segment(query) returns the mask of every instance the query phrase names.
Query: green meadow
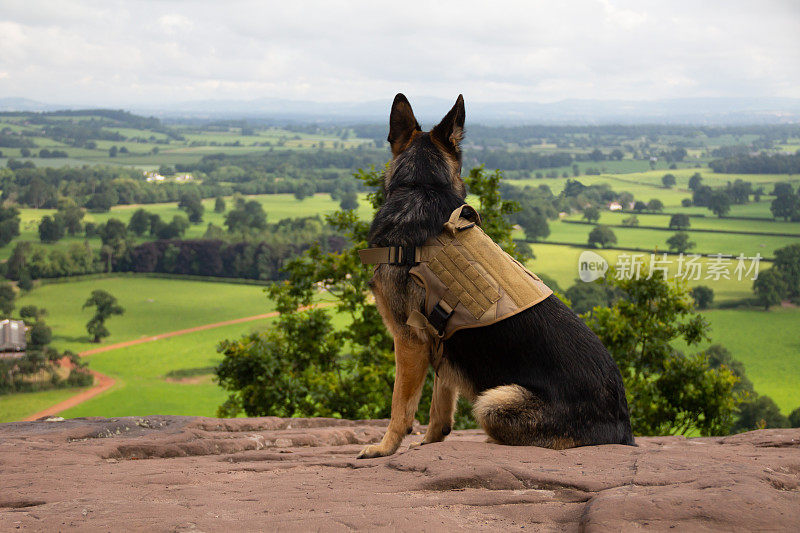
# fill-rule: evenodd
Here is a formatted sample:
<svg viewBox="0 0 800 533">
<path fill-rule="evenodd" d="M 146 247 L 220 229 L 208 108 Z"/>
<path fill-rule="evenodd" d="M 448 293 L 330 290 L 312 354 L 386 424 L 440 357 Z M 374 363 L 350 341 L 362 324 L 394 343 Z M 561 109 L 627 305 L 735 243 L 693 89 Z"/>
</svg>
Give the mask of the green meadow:
<svg viewBox="0 0 800 533">
<path fill-rule="evenodd" d="M 120 276 L 42 285 L 19 299 L 16 306 L 33 305 L 46 308 L 48 312 L 47 323 L 53 330 L 53 346 L 61 350 L 67 349 L 77 352 L 99 347 L 91 341 L 85 327 L 93 313 L 81 307 L 94 289 L 105 290 L 114 295 L 126 314 L 109 318 L 106 324 L 111 334 L 101 345 L 128 341 L 177 330 L 270 312 L 274 307 L 261 286 L 218 282 L 209 282 L 130 276 Z"/>
<path fill-rule="evenodd" d="M 722 344 L 731 352 L 734 358 L 739 360 L 745 364 L 747 376 L 752 381 L 757 392 L 771 396 L 785 415 L 800 406 L 800 328 L 800 308 L 774 308 L 768 312 L 761 309 L 710 310 L 703 312 L 703 316 L 708 320 L 711 326 L 711 342 Z"/>
<path fill-rule="evenodd" d="M 270 320 L 266 319 L 256 322 L 220 327 L 92 355 L 88 359 L 92 368 L 115 379 L 116 383 L 110 390 L 62 413 L 64 417 L 98 416 L 111 417 L 115 416 L 161 414 L 180 415 L 215 416 L 217 407 L 226 399 L 226 393 L 213 381 L 211 369 L 219 363 L 221 356 L 216 350 L 219 341 L 227 338 L 234 339 L 250 331 L 264 327 Z"/>
<path fill-rule="evenodd" d="M 750 232 L 769 233 L 794 235 L 800 238 L 800 224 L 796 222 L 749 220 L 719 218 L 715 216 L 706 216 L 702 217 L 690 217 L 690 223 L 689 232 L 698 229 L 703 229 L 726 232 Z M 662 228 L 666 231 L 675 232 L 669 229 L 671 214 L 654 214 L 642 213 L 636 215 L 640 227 L 651 227 Z M 598 223 L 609 225 L 622 225 L 624 219 L 634 216 L 630 213 L 625 213 L 609 211 L 601 211 Z M 575 214 L 564 218 L 566 220 L 582 221 L 582 214 Z"/>
<path fill-rule="evenodd" d="M 269 223 L 276 223 L 282 219 L 311 216 L 324 216 L 339 210 L 339 203 L 326 194 L 319 193 L 301 200 L 296 199 L 293 194 L 257 195 L 247 196 L 246 200 L 255 200 L 262 204 Z M 58 249 L 65 250 L 72 242 L 83 243 L 86 239 L 80 236 L 71 237 L 67 236 L 55 243 L 41 243 L 39 239 L 38 226 L 42 218 L 55 213 L 54 209 L 41 209 L 21 208 L 20 213 L 20 235 L 11 243 L 0 249 L 0 260 L 8 259 L 13 250 L 14 244 L 19 241 L 29 241 L 39 244 L 47 249 Z M 116 218 L 127 224 L 135 211 L 142 208 L 153 214 L 157 214 L 168 223 L 175 215 L 186 216 L 185 212 L 178 208 L 177 202 L 167 203 L 131 205 L 119 205 L 104 213 L 87 212 L 83 221 L 101 224 L 112 218 Z M 209 223 L 225 228 L 225 213 L 214 213 L 214 198 L 202 200 L 205 210 L 202 223 L 190 225 L 184 237 L 190 239 L 201 239 L 206 231 Z M 360 217 L 367 219 L 372 215 L 371 207 L 366 200 L 366 193 L 359 196 L 359 207 L 357 211 Z M 87 240 L 96 250 L 102 245 L 98 236 Z M 225 197 L 227 211 L 232 208 L 233 197 Z M 142 242 L 148 239 L 140 238 L 137 242 Z"/>
<path fill-rule="evenodd" d="M 5 395 L 0 395 L 0 423 L 18 421 L 23 419 L 32 414 L 36 413 L 65 400 L 83 390 L 80 388 L 69 388 Z"/>
<path fill-rule="evenodd" d="M 544 174 L 558 172 L 558 178 L 534 178 L 537 171 L 507 171 L 508 182 L 516 186 L 548 186 L 555 195 L 565 187 L 564 173 L 586 185 L 608 184 L 615 192 L 629 191 L 638 201 L 662 200 L 665 214 L 639 213 L 639 228 L 613 228 L 620 247 L 667 251 L 669 213 L 705 215 L 691 218 L 690 239 L 697 244 L 688 253 L 773 256 L 777 248 L 800 242 L 800 224 L 791 221 L 720 219 L 703 207 L 682 207 L 682 201 L 693 196 L 687 185 L 692 175 L 699 171 L 706 185 L 720 188 L 741 178 L 770 193 L 775 183 L 784 182 L 800 185 L 799 176 L 775 175 L 714 174 L 706 165 L 711 148 L 753 142 L 759 135 L 727 135 L 688 149 L 688 156 L 672 170 L 663 158 L 652 167 L 647 159 L 577 162 L 581 176 L 572 177 L 572 166 L 538 171 Z M 112 334 L 102 345 L 145 338 L 162 333 L 270 312 L 275 307 L 258 285 L 119 275 L 58 283 L 43 283 L 17 300 L 17 308 L 31 304 L 46 308 L 54 335 L 53 347 L 79 352 L 95 348 L 84 328 L 92 313 L 81 308 L 93 289 L 104 289 L 117 297 L 126 314 L 109 318 L 107 325 Z M 217 342 L 268 326 L 269 319 L 214 328 L 88 356 L 89 367 L 115 379 L 114 388 L 61 414 L 67 417 L 166 414 L 213 416 L 226 395 L 213 381 L 211 369 L 220 361 Z M 148 170 L 164 165 L 192 164 L 209 154 L 245 155 L 274 150 L 348 150 L 375 146 L 372 139 L 358 138 L 353 130 L 325 133 L 306 133 L 271 127 L 256 128 L 248 134 L 241 127 L 174 125 L 171 131 L 184 137 L 179 140 L 160 131 L 140 130 L 122 125 L 103 129 L 126 137 L 123 141 L 98 140 L 95 145 L 75 146 L 35 135 L 34 157 L 41 148 L 65 150 L 67 158 L 22 157 L 20 148 L 2 148 L 1 167 L 10 157 L 32 161 L 38 166 L 109 164 Z M 707 279 L 709 258 L 702 258 L 702 279 L 687 281 L 688 286 L 707 285 L 714 290 L 715 302 L 741 305 L 735 309 L 713 309 L 702 312 L 711 325 L 711 342 L 723 344 L 743 363 L 758 392 L 770 395 L 786 414 L 800 405 L 800 308 L 779 308 L 766 312 L 746 305 L 752 294 L 752 279 Z M 580 213 L 550 222 L 550 235 L 544 242 L 530 243 L 537 258 L 528 263 L 533 271 L 551 277 L 565 290 L 577 281 L 579 256 L 586 248 L 591 225 L 566 223 L 580 220 Z M 338 202 L 325 193 L 299 200 L 290 194 L 248 196 L 262 205 L 271 224 L 286 218 L 325 215 L 338 210 Z M 0 422 L 17 420 L 75 395 L 76 388 L 5 396 L 0 396 Z M 143 208 L 167 221 L 184 212 L 174 203 L 116 206 L 106 213 L 86 213 L 84 221 L 102 224 L 114 217 L 127 223 L 136 209 Z M 39 243 L 38 226 L 41 219 L 55 210 L 21 209 L 20 240 Z M 770 195 L 757 202 L 731 206 L 729 216 L 771 220 Z M 214 199 L 205 199 L 203 221 L 188 228 L 185 239 L 202 238 L 209 223 L 224 228 L 225 214 L 213 212 Z M 536 146 L 508 142 L 504 148 L 510 151 L 589 153 L 586 143 L 567 148 L 550 140 Z M 4 115 L 0 127 L 16 133 L 34 130 L 23 115 Z M 631 214 L 602 211 L 599 223 L 617 226 Z M 594 251 L 614 265 L 622 255 L 637 253 L 610 249 Z M 67 237 L 54 244 L 41 245 L 49 249 L 65 249 L 72 243 L 84 243 L 83 237 Z M 358 213 L 363 220 L 371 217 L 371 209 L 362 193 Z M 676 186 L 665 189 L 660 181 L 667 172 L 676 176 Z M 797 138 L 789 138 L 781 149 L 791 152 L 799 147 Z M 669 277 L 676 275 L 678 258 L 669 256 Z M 0 249 L 0 261 L 9 258 L 13 243 Z M 113 146 L 128 150 L 111 157 L 108 150 Z M 621 145 L 601 145 L 605 153 Z M 342 325 L 347 318 L 337 314 L 335 322 Z M 100 238 L 88 240 L 98 250 Z M 76 117 L 50 117 L 68 122 Z M 777 235 L 750 235 L 746 232 L 772 233 Z M 603 174 L 585 175 L 590 168 Z M 233 198 L 226 197 L 228 210 Z"/>
<path fill-rule="evenodd" d="M 556 281 L 561 289 L 565 290 L 576 283 L 580 283 L 578 276 L 578 263 L 581 253 L 589 248 L 541 243 L 531 243 L 536 258 L 528 263 L 528 267 L 537 274 L 544 274 Z M 740 300 L 752 297 L 752 280 L 743 276 L 742 282 L 734 277 L 735 261 L 731 268 L 731 279 L 706 279 L 710 259 L 702 258 L 699 262 L 701 266 L 701 279 L 697 280 L 691 279 L 686 281 L 688 287 L 703 285 L 710 287 L 714 292 L 715 302 Z M 626 254 L 628 262 L 636 252 L 627 252 L 616 250 L 599 250 L 592 250 L 601 256 L 612 266 L 621 264 L 620 254 Z M 668 279 L 674 279 L 678 271 L 678 262 L 676 256 L 667 256 Z M 641 253 L 641 259 L 649 264 L 651 255 Z M 649 266 L 645 265 L 640 271 L 645 275 L 649 275 Z M 762 263 L 759 268 L 767 268 L 767 265 Z M 654 273 L 664 275 L 660 270 Z M 751 264 L 747 260 L 746 267 Z"/>
<path fill-rule="evenodd" d="M 733 233 L 716 233 L 694 232 L 690 229 L 687 233 L 696 246 L 687 253 L 714 254 L 725 254 L 755 256 L 758 252 L 763 257 L 772 258 L 776 249 L 800 242 L 800 237 L 748 235 Z M 643 228 L 621 228 L 612 228 L 617 240 L 615 247 L 628 248 L 636 248 L 654 251 L 670 251 L 666 242 L 674 232 Z M 578 244 L 588 246 L 588 236 L 594 226 L 587 224 L 577 224 L 554 221 L 550 223 L 550 234 L 543 242 Z"/>
</svg>

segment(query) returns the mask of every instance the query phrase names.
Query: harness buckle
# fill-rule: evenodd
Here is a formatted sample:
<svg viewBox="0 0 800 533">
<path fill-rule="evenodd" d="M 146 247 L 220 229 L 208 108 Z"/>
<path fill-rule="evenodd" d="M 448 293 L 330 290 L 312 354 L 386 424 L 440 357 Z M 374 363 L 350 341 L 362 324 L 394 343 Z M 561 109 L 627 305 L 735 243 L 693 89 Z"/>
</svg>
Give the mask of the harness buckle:
<svg viewBox="0 0 800 533">
<path fill-rule="evenodd" d="M 440 337 L 443 336 L 448 321 L 454 312 L 453 308 L 448 312 L 445 308 L 440 305 L 441 302 L 435 305 L 427 318 L 429 323 L 433 326 L 438 333 Z"/>
<path fill-rule="evenodd" d="M 397 246 L 390 248 L 390 255 L 388 264 L 396 266 L 413 266 L 417 264 L 416 257 L 416 246 Z"/>
</svg>

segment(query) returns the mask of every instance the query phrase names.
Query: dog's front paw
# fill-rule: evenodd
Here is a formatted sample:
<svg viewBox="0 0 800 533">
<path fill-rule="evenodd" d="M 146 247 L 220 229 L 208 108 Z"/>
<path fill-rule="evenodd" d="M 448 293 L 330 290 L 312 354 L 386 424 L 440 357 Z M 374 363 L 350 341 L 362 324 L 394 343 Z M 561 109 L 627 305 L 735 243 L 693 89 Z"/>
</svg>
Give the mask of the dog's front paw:
<svg viewBox="0 0 800 533">
<path fill-rule="evenodd" d="M 361 451 L 357 457 L 357 459 L 362 459 L 382 457 L 390 455 L 395 452 L 392 450 L 387 450 L 380 446 L 382 445 L 371 445 L 366 447 Z"/>
</svg>

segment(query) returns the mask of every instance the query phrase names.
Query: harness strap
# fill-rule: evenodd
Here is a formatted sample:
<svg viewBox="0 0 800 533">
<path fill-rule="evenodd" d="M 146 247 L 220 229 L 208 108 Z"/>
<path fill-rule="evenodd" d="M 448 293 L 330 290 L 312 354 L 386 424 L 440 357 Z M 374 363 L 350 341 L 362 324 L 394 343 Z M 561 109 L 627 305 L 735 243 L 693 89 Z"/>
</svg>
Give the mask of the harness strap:
<svg viewBox="0 0 800 533">
<path fill-rule="evenodd" d="M 407 320 L 406 324 L 412 327 L 426 330 L 434 339 L 434 343 L 431 355 L 431 363 L 435 371 L 437 371 L 443 356 L 443 339 L 448 321 L 453 314 L 455 307 L 458 303 L 458 298 L 448 290 L 440 301 L 435 304 L 431 312 L 427 317 L 422 313 L 416 310 L 412 311 Z"/>
<path fill-rule="evenodd" d="M 441 248 L 441 246 L 435 245 L 424 245 L 422 246 L 396 246 L 373 248 L 359 249 L 358 253 L 361 260 L 362 264 L 386 264 L 399 266 L 402 265 L 412 266 L 421 262 L 429 262 Z"/>
</svg>

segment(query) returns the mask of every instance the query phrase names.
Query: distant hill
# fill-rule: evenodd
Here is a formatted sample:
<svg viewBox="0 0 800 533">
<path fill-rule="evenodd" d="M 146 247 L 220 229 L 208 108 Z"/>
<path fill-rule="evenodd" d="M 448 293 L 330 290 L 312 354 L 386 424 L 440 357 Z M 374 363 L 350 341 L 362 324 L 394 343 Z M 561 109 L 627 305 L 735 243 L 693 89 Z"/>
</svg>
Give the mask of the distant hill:
<svg viewBox="0 0 800 533">
<path fill-rule="evenodd" d="M 648 123 L 716 125 L 737 124 L 773 124 L 800 123 L 800 98 L 686 98 L 643 101 L 601 100 L 565 100 L 551 103 L 515 102 L 495 103 L 471 101 L 467 94 L 467 114 L 472 123 L 513 125 L 518 124 L 625 124 Z M 300 123 L 317 122 L 324 123 L 385 122 L 393 95 L 387 95 L 384 99 L 356 102 L 321 102 L 268 98 L 252 100 L 201 100 L 170 104 L 122 106 L 138 114 L 168 118 L 215 119 L 235 118 L 264 119 Z M 415 112 L 426 127 L 443 115 L 455 100 L 426 97 L 416 98 L 410 95 Z M 0 98 L 0 111 L 49 111 L 71 109 L 84 106 L 55 105 L 22 98 Z"/>
</svg>

